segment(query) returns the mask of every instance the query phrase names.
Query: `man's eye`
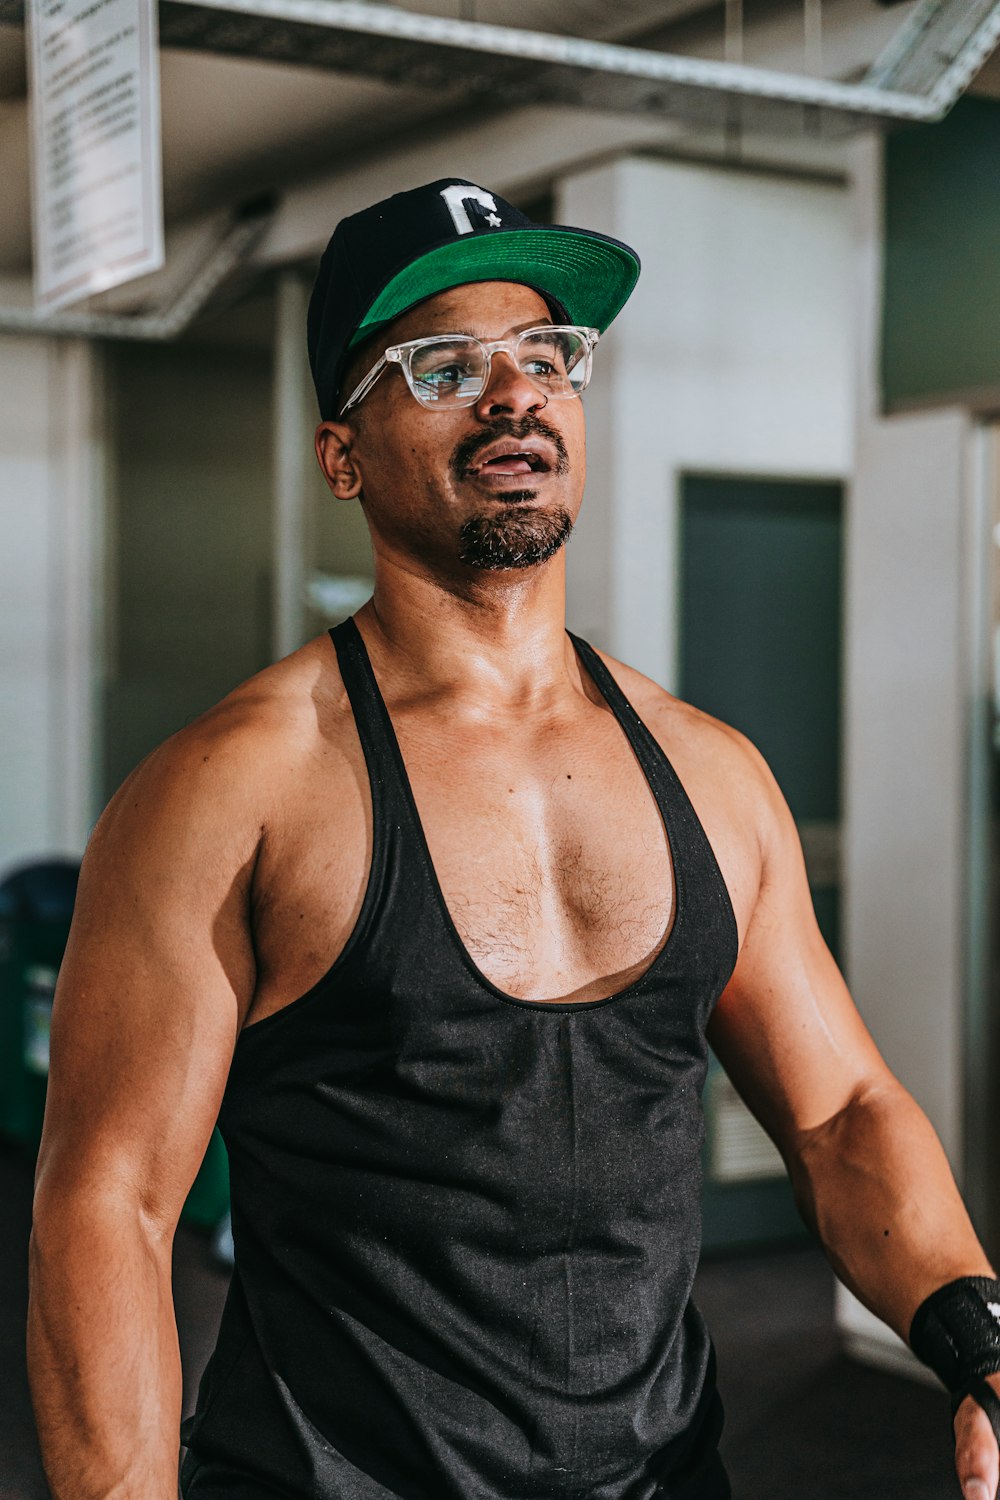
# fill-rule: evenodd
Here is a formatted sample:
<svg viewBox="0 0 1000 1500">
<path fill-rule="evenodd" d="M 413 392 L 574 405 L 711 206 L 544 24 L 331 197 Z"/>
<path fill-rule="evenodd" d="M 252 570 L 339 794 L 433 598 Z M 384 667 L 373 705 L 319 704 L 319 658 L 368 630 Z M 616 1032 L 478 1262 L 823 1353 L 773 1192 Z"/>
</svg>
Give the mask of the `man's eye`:
<svg viewBox="0 0 1000 1500">
<path fill-rule="evenodd" d="M 540 356 L 534 356 L 522 362 L 522 368 L 526 374 L 540 378 L 551 378 L 558 373 L 557 365 L 551 361 Z"/>
<path fill-rule="evenodd" d="M 450 363 L 421 373 L 420 378 L 423 382 L 436 386 L 456 384 L 460 384 L 469 374 L 467 367 L 458 363 Z"/>
</svg>

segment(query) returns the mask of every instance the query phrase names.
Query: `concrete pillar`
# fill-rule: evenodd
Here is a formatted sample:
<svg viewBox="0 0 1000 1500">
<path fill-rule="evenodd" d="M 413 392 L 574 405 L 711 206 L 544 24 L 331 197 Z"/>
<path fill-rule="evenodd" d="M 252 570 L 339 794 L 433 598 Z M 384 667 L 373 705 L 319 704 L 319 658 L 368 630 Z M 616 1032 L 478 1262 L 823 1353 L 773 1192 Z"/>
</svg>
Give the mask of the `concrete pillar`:
<svg viewBox="0 0 1000 1500">
<path fill-rule="evenodd" d="M 100 350 L 83 342 L 0 337 L 0 384 L 5 392 L 0 422 L 0 606 L 0 873 L 25 858 L 51 853 L 81 851 L 96 812 L 102 642 L 104 471 L 104 424 Z"/>
</svg>

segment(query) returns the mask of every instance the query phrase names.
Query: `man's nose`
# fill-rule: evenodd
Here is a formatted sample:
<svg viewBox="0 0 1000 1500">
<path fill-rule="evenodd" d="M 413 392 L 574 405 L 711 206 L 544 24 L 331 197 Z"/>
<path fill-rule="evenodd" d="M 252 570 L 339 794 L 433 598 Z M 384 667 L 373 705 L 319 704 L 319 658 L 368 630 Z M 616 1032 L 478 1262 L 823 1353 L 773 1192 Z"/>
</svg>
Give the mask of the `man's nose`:
<svg viewBox="0 0 1000 1500">
<path fill-rule="evenodd" d="M 503 413 L 520 415 L 547 405 L 547 398 L 519 367 L 513 357 L 504 351 L 497 351 L 492 357 L 489 379 L 476 403 L 476 413 L 483 419 Z"/>
</svg>

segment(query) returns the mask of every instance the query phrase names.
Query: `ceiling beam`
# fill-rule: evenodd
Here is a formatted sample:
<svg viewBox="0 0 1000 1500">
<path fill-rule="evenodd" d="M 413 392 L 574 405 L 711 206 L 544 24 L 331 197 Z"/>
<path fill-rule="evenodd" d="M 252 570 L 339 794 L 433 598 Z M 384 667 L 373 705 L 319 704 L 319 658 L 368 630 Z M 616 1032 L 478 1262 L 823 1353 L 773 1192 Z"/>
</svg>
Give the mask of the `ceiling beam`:
<svg viewBox="0 0 1000 1500">
<path fill-rule="evenodd" d="M 44 313 L 32 307 L 0 306 L 0 333 L 70 337 L 85 337 L 165 343 L 178 337 L 207 305 L 218 288 L 245 262 L 270 225 L 274 214 L 274 204 L 269 200 L 255 200 L 239 210 L 217 242 L 204 251 L 197 273 L 186 282 L 173 300 L 161 309 L 138 314 L 117 315 L 106 312 L 66 312 Z"/>
<path fill-rule="evenodd" d="M 747 129 L 833 136 L 876 123 L 933 120 L 948 107 L 937 90 L 930 96 L 870 82 L 848 83 L 574 37 L 419 14 L 358 0 L 160 0 L 161 45 L 337 70 L 435 91 L 460 85 L 470 96 L 507 105 L 553 103 L 710 125 L 731 122 Z M 923 0 L 965 35 L 961 18 L 970 15 L 970 0 Z M 999 0 L 971 0 L 986 13 L 975 18 L 976 34 L 988 32 L 1000 16 Z M 23 17 L 24 0 L 0 0 L 0 21 Z"/>
</svg>

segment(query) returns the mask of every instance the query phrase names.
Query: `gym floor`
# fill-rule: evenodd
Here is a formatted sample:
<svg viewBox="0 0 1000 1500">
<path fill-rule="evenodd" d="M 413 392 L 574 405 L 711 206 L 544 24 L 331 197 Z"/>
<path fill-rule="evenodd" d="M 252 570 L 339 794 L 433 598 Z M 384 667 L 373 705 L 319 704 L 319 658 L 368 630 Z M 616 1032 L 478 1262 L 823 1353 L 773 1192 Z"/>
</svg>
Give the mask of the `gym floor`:
<svg viewBox="0 0 1000 1500">
<path fill-rule="evenodd" d="M 719 1362 L 719 1380 L 728 1416 L 722 1446 L 737 1500 L 956 1500 L 960 1493 L 952 1472 L 948 1404 L 944 1392 L 849 1361 L 840 1353 L 833 1325 L 833 1278 L 821 1254 L 810 1245 L 776 1252 L 713 1260 L 700 1268 L 696 1296 L 714 1336 Z M 0 1500 L 47 1500 L 28 1398 L 23 1345 L 32 1166 L 16 1151 L 0 1146 L 0 1199 L 6 1206 L 0 1243 L 0 1360 L 6 1373 L 0 1411 Z M 205 1236 L 181 1227 L 175 1248 L 175 1293 L 188 1407 L 212 1343 L 228 1280 L 226 1272 L 212 1264 Z"/>
</svg>

